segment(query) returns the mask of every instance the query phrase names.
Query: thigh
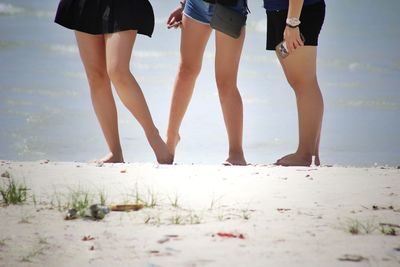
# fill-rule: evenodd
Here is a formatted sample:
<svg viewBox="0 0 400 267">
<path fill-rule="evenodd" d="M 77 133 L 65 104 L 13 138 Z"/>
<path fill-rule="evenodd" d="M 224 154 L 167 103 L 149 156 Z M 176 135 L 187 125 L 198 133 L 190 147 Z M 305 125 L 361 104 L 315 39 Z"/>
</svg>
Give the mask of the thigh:
<svg viewBox="0 0 400 267">
<path fill-rule="evenodd" d="M 241 35 L 237 40 L 220 32 L 216 31 L 216 52 L 215 63 L 216 73 L 217 79 L 225 77 L 235 82 L 236 82 L 237 75 L 244 41 L 245 37 L 245 27 L 243 27 Z"/>
<path fill-rule="evenodd" d="M 208 41 L 212 30 L 210 26 L 202 24 L 184 15 L 182 27 L 181 32 L 181 43 L 180 47 L 181 57 L 181 64 L 185 67 L 191 67 L 200 69 L 201 67 L 203 55 Z"/>
<path fill-rule="evenodd" d="M 316 77 L 316 68 L 317 46 L 303 46 L 298 48 L 292 53 L 284 59 L 279 59 L 286 76 L 289 82 L 305 82 L 314 80 Z"/>
<path fill-rule="evenodd" d="M 94 72 L 99 73 L 106 72 L 106 65 L 105 50 L 104 35 L 94 35 L 81 32 L 75 30 L 75 34 L 80 54 L 80 56 L 88 76 L 89 76 Z"/>
<path fill-rule="evenodd" d="M 114 33 L 106 34 L 104 35 L 105 41 L 106 59 L 107 65 L 107 69 L 110 71 L 116 70 L 120 71 L 129 70 L 129 66 L 133 48 L 137 33 L 137 30 L 129 30 L 127 31 L 123 31 Z"/>
</svg>

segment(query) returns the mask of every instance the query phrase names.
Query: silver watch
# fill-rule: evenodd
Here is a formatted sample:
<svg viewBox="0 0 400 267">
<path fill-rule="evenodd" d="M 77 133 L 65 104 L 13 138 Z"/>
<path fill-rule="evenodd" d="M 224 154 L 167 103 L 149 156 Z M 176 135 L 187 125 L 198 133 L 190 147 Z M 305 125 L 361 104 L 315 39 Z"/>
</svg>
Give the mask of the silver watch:
<svg viewBox="0 0 400 267">
<path fill-rule="evenodd" d="M 287 18 L 286 21 L 286 25 L 290 27 L 294 28 L 299 26 L 301 22 L 300 21 L 298 18 L 293 17 L 291 18 Z"/>
</svg>

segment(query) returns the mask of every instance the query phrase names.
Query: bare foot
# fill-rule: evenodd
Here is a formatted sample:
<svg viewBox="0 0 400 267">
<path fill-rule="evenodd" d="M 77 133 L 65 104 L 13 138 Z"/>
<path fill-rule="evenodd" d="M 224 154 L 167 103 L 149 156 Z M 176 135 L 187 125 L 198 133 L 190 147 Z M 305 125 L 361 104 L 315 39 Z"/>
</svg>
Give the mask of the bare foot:
<svg viewBox="0 0 400 267">
<path fill-rule="evenodd" d="M 224 164 L 222 165 L 229 166 L 234 166 L 232 165 L 239 166 L 246 166 L 247 164 L 247 163 L 243 155 L 243 153 L 241 153 L 237 155 L 230 155 L 226 161 L 222 163 Z"/>
<path fill-rule="evenodd" d="M 274 165 L 287 166 L 310 166 L 312 162 L 312 157 L 310 156 L 301 155 L 297 153 L 293 153 L 285 156 L 278 160 L 277 161 Z"/>
<path fill-rule="evenodd" d="M 94 162 L 97 163 L 123 163 L 124 161 L 122 153 L 114 155 L 111 151 L 110 153 L 103 157 L 103 158 L 95 160 Z"/>
<path fill-rule="evenodd" d="M 175 155 L 175 151 L 178 144 L 180 140 L 180 135 L 178 134 L 176 135 L 168 135 L 167 138 L 166 144 L 170 153 L 171 153 L 173 157 Z"/>
<path fill-rule="evenodd" d="M 158 134 L 152 137 L 148 137 L 148 140 L 156 156 L 158 164 L 172 164 L 173 162 L 173 156 L 169 151 L 167 146 L 158 133 L 156 133 Z"/>
</svg>

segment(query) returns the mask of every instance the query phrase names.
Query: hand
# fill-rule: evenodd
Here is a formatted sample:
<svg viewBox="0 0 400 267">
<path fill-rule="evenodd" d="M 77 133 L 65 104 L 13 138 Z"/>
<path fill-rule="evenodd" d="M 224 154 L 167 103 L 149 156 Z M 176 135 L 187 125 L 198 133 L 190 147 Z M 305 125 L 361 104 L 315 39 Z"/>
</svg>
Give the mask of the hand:
<svg viewBox="0 0 400 267">
<path fill-rule="evenodd" d="M 304 45 L 303 41 L 301 40 L 299 27 L 293 28 L 286 26 L 284 33 L 284 39 L 286 42 L 289 54 L 299 47 Z"/>
<path fill-rule="evenodd" d="M 171 13 L 167 21 L 167 27 L 168 29 L 173 28 L 179 28 L 182 23 L 182 15 L 183 9 L 180 7 L 178 7 Z"/>
</svg>

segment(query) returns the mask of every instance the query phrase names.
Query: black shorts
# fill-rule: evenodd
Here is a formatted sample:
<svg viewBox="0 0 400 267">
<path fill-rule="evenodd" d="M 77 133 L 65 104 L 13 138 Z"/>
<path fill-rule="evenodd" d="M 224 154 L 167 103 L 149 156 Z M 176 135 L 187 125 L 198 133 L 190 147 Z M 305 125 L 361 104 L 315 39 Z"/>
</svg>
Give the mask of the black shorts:
<svg viewBox="0 0 400 267">
<path fill-rule="evenodd" d="M 60 0 L 55 18 L 55 22 L 67 28 L 91 34 L 104 34 L 130 30 L 137 30 L 139 34 L 143 34 L 148 36 L 152 35 L 154 28 L 154 15 L 152 7 L 148 0 Z"/>
<path fill-rule="evenodd" d="M 299 27 L 301 32 L 305 38 L 305 45 L 310 46 L 317 46 L 319 34 L 323 24 L 325 16 L 325 1 L 320 2 L 315 4 L 304 6 L 301 13 L 300 19 L 301 23 Z M 288 10 L 281 10 L 277 11 L 267 11 L 267 50 L 275 50 L 275 46 L 283 40 L 283 35 L 286 25 L 286 21 Z"/>
</svg>

